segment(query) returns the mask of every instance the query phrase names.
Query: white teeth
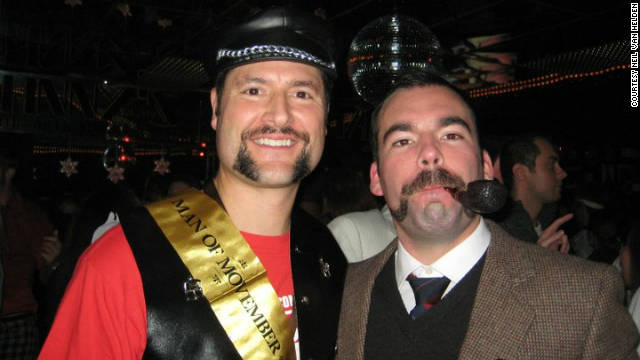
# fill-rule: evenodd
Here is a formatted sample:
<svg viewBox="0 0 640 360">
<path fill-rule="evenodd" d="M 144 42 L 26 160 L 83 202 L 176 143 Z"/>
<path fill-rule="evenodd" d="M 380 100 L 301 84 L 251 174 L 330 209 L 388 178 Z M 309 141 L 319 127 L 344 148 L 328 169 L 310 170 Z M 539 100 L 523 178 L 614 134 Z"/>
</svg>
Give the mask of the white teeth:
<svg viewBox="0 0 640 360">
<path fill-rule="evenodd" d="M 278 147 L 285 147 L 293 145 L 293 141 L 289 139 L 276 140 L 272 139 L 261 138 L 256 140 L 255 139 L 255 143 L 262 145 Z"/>
</svg>

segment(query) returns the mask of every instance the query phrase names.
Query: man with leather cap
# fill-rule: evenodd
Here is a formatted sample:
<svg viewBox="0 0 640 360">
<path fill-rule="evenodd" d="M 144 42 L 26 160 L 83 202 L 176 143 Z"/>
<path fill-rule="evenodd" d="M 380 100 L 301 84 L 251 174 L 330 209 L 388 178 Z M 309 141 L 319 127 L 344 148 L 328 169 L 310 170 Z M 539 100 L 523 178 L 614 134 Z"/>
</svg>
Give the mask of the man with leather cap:
<svg viewBox="0 0 640 360">
<path fill-rule="evenodd" d="M 288 8 L 272 8 L 223 34 L 215 56 L 216 86 L 211 90 L 212 127 L 215 131 L 219 166 L 214 180 L 203 192 L 189 191 L 147 206 L 139 211 L 122 215 L 119 223 L 87 250 L 79 262 L 41 354 L 41 358 L 116 358 L 120 359 L 157 358 L 259 359 L 334 358 L 338 316 L 346 262 L 339 248 L 326 228 L 293 206 L 300 181 L 318 164 L 323 150 L 331 84 L 335 74 L 330 34 L 320 19 Z"/>
</svg>

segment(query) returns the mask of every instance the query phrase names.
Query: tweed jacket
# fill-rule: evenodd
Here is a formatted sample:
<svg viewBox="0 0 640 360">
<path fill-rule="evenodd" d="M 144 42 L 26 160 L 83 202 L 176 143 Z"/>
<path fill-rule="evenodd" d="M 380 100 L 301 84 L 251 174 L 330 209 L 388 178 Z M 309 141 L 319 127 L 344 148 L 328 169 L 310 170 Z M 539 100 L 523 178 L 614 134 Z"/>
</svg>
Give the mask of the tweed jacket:
<svg viewBox="0 0 640 360">
<path fill-rule="evenodd" d="M 493 222 L 485 220 L 492 237 L 478 287 L 467 332 L 460 350 L 459 359 L 477 360 L 488 359 L 637 359 L 636 347 L 639 333 L 623 305 L 623 288 L 621 275 L 612 267 L 587 261 L 570 255 L 561 254 L 513 238 Z M 338 359 L 363 359 L 367 322 L 373 284 L 384 265 L 397 248 L 397 239 L 374 258 L 350 265 L 345 282 L 338 338 Z"/>
</svg>

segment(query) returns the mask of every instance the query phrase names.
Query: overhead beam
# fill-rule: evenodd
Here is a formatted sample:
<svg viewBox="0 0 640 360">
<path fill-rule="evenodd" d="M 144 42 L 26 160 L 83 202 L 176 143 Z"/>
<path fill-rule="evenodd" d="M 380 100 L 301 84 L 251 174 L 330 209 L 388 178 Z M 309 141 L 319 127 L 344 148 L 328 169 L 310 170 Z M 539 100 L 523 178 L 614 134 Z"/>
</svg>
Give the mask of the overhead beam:
<svg viewBox="0 0 640 360">
<path fill-rule="evenodd" d="M 131 99 L 133 94 L 133 90 L 128 88 L 123 88 L 120 92 L 106 108 L 101 117 L 103 119 L 108 119 L 112 117 Z"/>
<path fill-rule="evenodd" d="M 87 119 L 94 118 L 95 116 L 95 111 L 88 94 L 85 90 L 82 84 L 78 82 L 72 82 L 71 85 L 72 89 L 76 95 L 81 108 Z"/>
<path fill-rule="evenodd" d="M 58 115 L 64 115 L 64 110 L 52 81 L 49 79 L 42 79 L 41 82 L 42 88 L 44 89 L 46 97 L 53 113 L 53 114 Z"/>
</svg>

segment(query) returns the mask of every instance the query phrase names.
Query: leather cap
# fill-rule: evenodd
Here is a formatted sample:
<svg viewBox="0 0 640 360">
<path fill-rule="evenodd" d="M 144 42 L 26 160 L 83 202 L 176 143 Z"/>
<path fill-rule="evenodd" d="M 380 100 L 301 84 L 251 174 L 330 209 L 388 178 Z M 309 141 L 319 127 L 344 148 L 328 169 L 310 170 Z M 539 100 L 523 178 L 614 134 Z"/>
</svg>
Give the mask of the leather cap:
<svg viewBox="0 0 640 360">
<path fill-rule="evenodd" d="M 305 63 L 315 66 L 329 74 L 332 78 L 336 77 L 333 39 L 329 26 L 323 20 L 316 16 L 291 7 L 274 7 L 261 12 L 248 21 L 220 34 L 217 50 L 213 56 L 213 73 L 217 74 L 236 66 L 253 62 L 269 60 L 285 60 Z"/>
</svg>

